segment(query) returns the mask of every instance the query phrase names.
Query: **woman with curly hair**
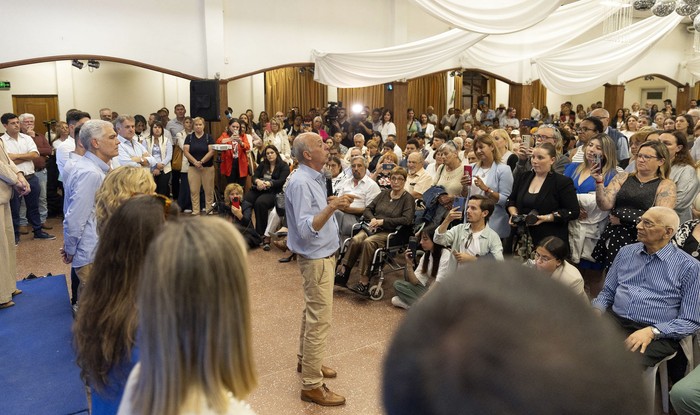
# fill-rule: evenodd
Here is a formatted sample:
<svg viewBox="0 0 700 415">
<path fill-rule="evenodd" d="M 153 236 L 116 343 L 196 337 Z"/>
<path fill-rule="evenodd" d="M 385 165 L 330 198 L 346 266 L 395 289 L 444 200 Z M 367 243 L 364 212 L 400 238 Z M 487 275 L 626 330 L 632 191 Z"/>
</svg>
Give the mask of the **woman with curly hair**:
<svg viewBox="0 0 700 415">
<path fill-rule="evenodd" d="M 111 214 L 124 202 L 136 194 L 151 194 L 155 192 L 156 188 L 156 184 L 146 170 L 140 167 L 122 166 L 109 172 L 95 196 L 95 213 L 96 217 L 98 234 L 100 234 Z"/>
</svg>

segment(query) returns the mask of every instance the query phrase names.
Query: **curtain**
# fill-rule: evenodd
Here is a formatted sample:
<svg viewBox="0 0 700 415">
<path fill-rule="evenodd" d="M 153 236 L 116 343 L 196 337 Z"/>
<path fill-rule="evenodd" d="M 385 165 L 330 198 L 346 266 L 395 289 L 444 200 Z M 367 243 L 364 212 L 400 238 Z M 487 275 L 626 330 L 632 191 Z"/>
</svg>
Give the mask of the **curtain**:
<svg viewBox="0 0 700 415">
<path fill-rule="evenodd" d="M 547 105 L 546 101 L 547 97 L 547 89 L 540 80 L 534 80 L 531 87 L 532 89 L 532 99 L 535 109 L 536 107 L 539 111 L 543 106 Z"/>
<path fill-rule="evenodd" d="M 652 46 L 676 27 L 684 17 L 674 14 L 664 17 L 651 16 L 623 29 L 585 43 L 553 52 L 545 56 L 535 59 L 536 66 L 539 78 L 548 89 L 558 94 L 565 95 L 581 94 L 592 90 L 608 82 L 614 84 L 618 83 L 616 77 L 627 69 L 628 63 L 633 62 L 649 50 Z M 627 44 L 616 43 L 609 39 L 622 38 L 634 39 Z"/>
<path fill-rule="evenodd" d="M 350 109 L 352 105 L 357 103 L 368 106 L 371 110 L 384 107 L 384 90 L 385 86 L 383 84 L 373 86 L 357 88 L 338 88 L 338 101 L 342 102 L 345 108 Z M 368 117 L 372 115 L 369 113 Z"/>
<path fill-rule="evenodd" d="M 438 70 L 444 65 L 446 69 L 453 66 L 449 60 L 453 58 L 457 59 L 459 54 L 486 36 L 482 34 L 469 32 L 458 29 L 454 29 L 429 38 L 389 48 L 347 53 L 331 53 L 312 50 L 312 59 L 315 63 L 315 80 L 324 84 L 343 88 L 368 86 L 387 83 L 402 79 L 413 78 Z"/>
<path fill-rule="evenodd" d="M 488 86 L 487 90 L 489 95 L 489 100 L 488 104 L 489 108 L 497 108 L 497 103 L 495 102 L 496 96 L 496 79 L 491 77 L 488 80 Z"/>
<path fill-rule="evenodd" d="M 454 27 L 473 32 L 488 34 L 499 34 L 516 32 L 534 25 L 548 16 L 559 7 L 561 0 L 509 0 L 489 1 L 439 0 L 413 0 L 417 4 L 430 14 Z"/>
<path fill-rule="evenodd" d="M 602 22 L 617 10 L 609 5 L 604 4 L 599 0 L 579 0 L 566 5 L 562 6 L 538 24 L 516 33 L 489 36 L 474 45 L 463 53 L 461 61 L 463 67 L 493 68 L 503 64 L 526 60 L 536 57 L 557 49 L 571 41 L 586 31 Z M 525 78 L 514 81 L 524 82 Z M 533 5 L 539 3 L 532 0 Z"/>
<path fill-rule="evenodd" d="M 447 73 L 443 72 L 439 72 L 434 74 L 428 75 L 418 78 L 412 79 L 408 81 L 408 108 L 414 108 L 416 118 L 419 118 L 421 113 L 425 113 L 428 106 L 434 106 L 434 113 L 440 116 L 446 113 L 447 90 Z"/>
<path fill-rule="evenodd" d="M 463 79 L 461 75 L 457 76 L 454 76 L 454 90 L 452 106 L 457 109 L 462 109 L 462 99 Z"/>
<path fill-rule="evenodd" d="M 327 98 L 327 90 L 326 86 L 314 81 L 309 71 L 300 72 L 300 68 L 294 67 L 286 67 L 265 72 L 265 108 L 268 113 L 272 115 L 277 111 L 281 111 L 286 113 L 294 106 L 298 106 L 302 114 L 306 114 L 310 108 L 322 108 L 326 106 Z"/>
</svg>

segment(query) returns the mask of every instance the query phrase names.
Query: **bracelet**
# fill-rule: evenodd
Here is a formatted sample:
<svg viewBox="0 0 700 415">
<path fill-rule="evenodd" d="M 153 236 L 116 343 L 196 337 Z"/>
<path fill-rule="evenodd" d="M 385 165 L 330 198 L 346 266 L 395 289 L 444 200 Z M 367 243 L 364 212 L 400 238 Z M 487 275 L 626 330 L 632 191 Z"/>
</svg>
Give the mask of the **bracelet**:
<svg viewBox="0 0 700 415">
<path fill-rule="evenodd" d="M 595 181 L 596 184 L 602 184 L 605 182 L 601 181 Z"/>
</svg>

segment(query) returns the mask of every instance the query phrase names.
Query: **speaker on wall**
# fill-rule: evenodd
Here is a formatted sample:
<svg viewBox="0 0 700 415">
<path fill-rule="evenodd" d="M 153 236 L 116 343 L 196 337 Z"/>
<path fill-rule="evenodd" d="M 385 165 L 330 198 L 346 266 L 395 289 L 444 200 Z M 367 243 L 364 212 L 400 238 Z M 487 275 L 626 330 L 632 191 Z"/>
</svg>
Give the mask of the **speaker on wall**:
<svg viewBox="0 0 700 415">
<path fill-rule="evenodd" d="M 191 117 L 201 117 L 208 121 L 219 121 L 219 91 L 218 80 L 214 79 L 210 80 L 192 80 L 190 84 L 190 109 Z"/>
</svg>

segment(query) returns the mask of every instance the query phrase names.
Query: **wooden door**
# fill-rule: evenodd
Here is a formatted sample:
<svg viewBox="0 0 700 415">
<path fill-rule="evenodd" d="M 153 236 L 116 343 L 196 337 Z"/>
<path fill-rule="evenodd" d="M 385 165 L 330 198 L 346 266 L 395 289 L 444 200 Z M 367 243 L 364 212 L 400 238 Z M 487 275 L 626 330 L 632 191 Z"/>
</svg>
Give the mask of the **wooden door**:
<svg viewBox="0 0 700 415">
<path fill-rule="evenodd" d="M 58 107 L 58 100 L 57 95 L 12 95 L 14 113 L 18 115 L 25 113 L 29 113 L 35 115 L 35 131 L 42 135 L 46 133 L 47 127 L 44 122 L 52 120 L 59 120 Z"/>
</svg>

